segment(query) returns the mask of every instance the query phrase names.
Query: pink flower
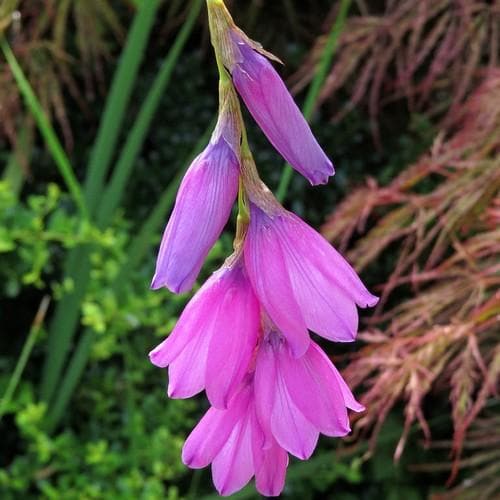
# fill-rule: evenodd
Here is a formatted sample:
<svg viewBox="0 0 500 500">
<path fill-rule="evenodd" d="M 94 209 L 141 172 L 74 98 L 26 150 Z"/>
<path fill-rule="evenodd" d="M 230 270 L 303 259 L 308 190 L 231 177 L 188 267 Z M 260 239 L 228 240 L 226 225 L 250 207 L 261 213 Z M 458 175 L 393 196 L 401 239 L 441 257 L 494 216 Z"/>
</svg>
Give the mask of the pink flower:
<svg viewBox="0 0 500 500">
<path fill-rule="evenodd" d="M 357 402 L 340 374 L 318 345 L 311 341 L 307 351 L 299 360 L 293 357 L 286 339 L 276 330 L 268 327 L 258 352 L 255 370 L 255 392 L 257 416 L 266 436 L 266 440 L 277 441 L 280 446 L 300 459 L 308 459 L 313 452 L 320 433 L 334 437 L 344 436 L 350 432 L 347 408 L 357 411 L 363 411 L 364 407 Z"/>
<path fill-rule="evenodd" d="M 247 278 L 241 260 L 226 265 L 212 275 L 187 305 L 170 336 L 150 353 L 151 362 L 160 367 L 169 366 L 168 396 L 174 398 L 187 398 L 196 394 L 205 388 L 211 404 L 218 408 L 225 408 L 230 397 L 238 387 L 247 371 L 258 339 L 260 324 L 260 314 L 259 305 Z"/>
<path fill-rule="evenodd" d="M 251 283 L 260 301 L 272 320 L 287 339 L 295 356 L 302 356 L 309 347 L 308 329 L 328 339 L 341 342 L 354 341 L 358 325 L 358 314 L 356 306 L 365 307 L 376 305 L 378 299 L 367 290 L 354 270 L 347 262 L 323 237 L 295 215 L 279 207 L 266 212 L 251 202 L 251 218 L 244 250 L 246 266 Z"/>
<path fill-rule="evenodd" d="M 333 165 L 319 145 L 304 117 L 291 96 L 281 78 L 268 60 L 249 45 L 249 41 L 239 33 L 235 31 L 232 35 L 232 40 L 238 47 L 240 57 L 230 69 L 235 87 L 255 120 L 273 145 L 288 162 L 314 185 L 328 183 L 328 178 L 334 174 Z"/>
<path fill-rule="evenodd" d="M 151 287 L 155 289 L 165 286 L 175 293 L 182 293 L 191 289 L 208 253 L 219 237 L 229 217 L 237 194 L 239 174 L 239 162 L 234 141 L 235 131 L 230 131 L 224 135 L 216 133 L 207 147 L 191 164 L 180 186 L 173 211 L 164 233 L 157 259 L 156 268 Z M 217 132 L 228 127 L 219 122 Z"/>
<path fill-rule="evenodd" d="M 288 454 L 273 440 L 266 446 L 263 432 L 257 418 L 253 393 L 253 384 L 250 377 L 230 402 L 229 407 L 224 410 L 210 408 L 186 440 L 182 453 L 182 461 L 191 468 L 202 468 L 212 464 L 212 475 L 214 484 L 219 493 L 224 496 L 230 495 L 242 488 L 255 474 L 257 491 L 266 496 L 278 496 L 283 489 L 288 461 Z"/>
</svg>

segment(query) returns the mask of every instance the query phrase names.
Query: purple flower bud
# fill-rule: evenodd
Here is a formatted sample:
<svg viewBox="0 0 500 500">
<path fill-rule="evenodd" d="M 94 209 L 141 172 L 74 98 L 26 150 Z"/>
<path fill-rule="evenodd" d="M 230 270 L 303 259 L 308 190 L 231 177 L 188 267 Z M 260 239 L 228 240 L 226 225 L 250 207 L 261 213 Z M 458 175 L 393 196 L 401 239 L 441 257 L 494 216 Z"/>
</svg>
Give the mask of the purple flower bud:
<svg viewBox="0 0 500 500">
<path fill-rule="evenodd" d="M 258 351 L 255 372 L 255 391 L 257 415 L 267 439 L 269 435 L 278 442 L 281 447 L 300 459 L 308 459 L 314 451 L 320 433 L 330 436 L 344 436 L 350 432 L 347 408 L 357 411 L 365 409 L 355 399 L 339 373 L 317 344 L 311 341 L 305 354 L 301 358 L 295 359 L 284 336 L 272 329 L 267 331 Z"/>
<path fill-rule="evenodd" d="M 241 261 L 223 267 L 212 275 L 187 305 L 174 329 L 167 339 L 150 353 L 152 363 L 160 367 L 169 366 L 169 375 L 168 396 L 174 398 L 186 398 L 196 394 L 205 388 L 211 404 L 218 408 L 225 408 L 231 396 L 239 386 L 248 370 L 258 338 L 260 326 L 260 308 L 256 297 L 245 274 Z"/>
<path fill-rule="evenodd" d="M 239 174 L 239 161 L 233 149 L 222 134 L 210 142 L 206 149 L 195 159 L 189 168 L 180 186 L 173 211 L 163 236 L 157 259 L 155 274 L 151 286 L 154 290 L 165 286 L 175 293 L 182 293 L 191 289 L 210 250 L 219 237 L 228 219 L 237 194 Z"/>
<path fill-rule="evenodd" d="M 253 287 L 262 305 L 274 323 L 287 339 L 295 356 L 300 358 L 307 350 L 310 342 L 308 328 L 327 339 L 342 342 L 353 341 L 357 332 L 358 316 L 356 305 L 363 308 L 376 305 L 378 299 L 367 290 L 354 270 L 347 262 L 323 237 L 295 215 L 281 208 L 275 208 L 268 213 L 251 202 L 250 207 L 251 216 L 244 251 L 246 268 Z"/>
<path fill-rule="evenodd" d="M 235 32 L 232 38 L 238 46 L 241 56 L 230 70 L 232 74 L 234 84 L 250 112 L 260 127 L 273 145 L 288 162 L 314 185 L 326 183 L 334 173 L 333 165 L 319 145 L 310 128 L 279 75 L 268 60 L 246 43 L 239 33 Z"/>
</svg>

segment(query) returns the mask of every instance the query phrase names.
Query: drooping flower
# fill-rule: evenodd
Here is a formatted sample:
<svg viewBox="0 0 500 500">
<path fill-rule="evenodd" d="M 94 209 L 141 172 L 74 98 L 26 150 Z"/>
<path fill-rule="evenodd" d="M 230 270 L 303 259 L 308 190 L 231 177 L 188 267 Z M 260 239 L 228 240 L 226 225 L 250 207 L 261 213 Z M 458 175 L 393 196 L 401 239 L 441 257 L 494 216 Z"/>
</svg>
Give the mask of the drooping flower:
<svg viewBox="0 0 500 500">
<path fill-rule="evenodd" d="M 255 474 L 257 491 L 266 496 L 278 496 L 284 487 L 288 456 L 285 450 L 273 439 L 266 445 L 263 431 L 256 415 L 253 383 L 250 376 L 231 400 L 228 408 L 224 410 L 211 407 L 188 437 L 183 447 L 182 456 L 183 463 L 192 468 L 202 468 L 212 464 L 212 475 L 214 484 L 219 493 L 224 496 L 230 495 L 242 488 Z"/>
<path fill-rule="evenodd" d="M 168 396 L 174 398 L 186 398 L 192 396 L 205 389 L 209 400 L 214 407 L 225 408 L 229 399 L 240 384 L 248 369 L 258 338 L 260 326 L 260 311 L 258 302 L 248 280 L 241 259 L 225 265 L 212 275 L 187 305 L 171 334 L 150 353 L 151 362 L 160 367 L 169 367 Z"/>
<path fill-rule="evenodd" d="M 286 87 L 283 81 L 266 57 L 280 61 L 271 54 L 263 50 L 259 44 L 246 36 L 235 24 L 221 0 L 211 0 L 208 5 L 213 44 L 223 63 L 231 74 L 235 86 L 255 120 L 273 145 L 288 162 L 314 185 L 326 183 L 334 173 L 333 165 L 319 145 L 304 117 Z"/>
<path fill-rule="evenodd" d="M 237 194 L 239 174 L 239 143 L 240 133 L 235 117 L 234 100 L 237 99 L 232 88 L 226 88 L 221 91 L 221 109 L 217 126 L 207 147 L 190 165 L 179 188 L 173 211 L 163 235 L 157 259 L 156 268 L 151 287 L 157 289 L 164 286 L 175 293 L 182 293 L 191 289 L 208 253 L 219 237 L 228 219 Z"/>
<path fill-rule="evenodd" d="M 327 183 L 330 176 L 334 175 L 334 167 L 316 140 L 308 124 L 290 94 L 281 78 L 268 60 L 244 42 L 235 36 L 242 56 L 241 62 L 236 63 L 232 71 L 232 75 L 235 86 L 253 117 L 273 145 L 288 162 L 314 185 Z"/>
<path fill-rule="evenodd" d="M 350 430 L 347 408 L 357 411 L 363 411 L 364 407 L 357 402 L 343 379 L 335 367 L 317 344 L 312 341 L 304 355 L 297 359 L 292 355 L 288 342 L 272 325 L 267 329 L 258 351 L 255 370 L 255 393 L 257 417 L 263 428 L 266 440 L 277 441 L 280 446 L 300 459 L 308 459 L 313 452 L 320 433 L 336 437 L 345 436 Z"/>
<path fill-rule="evenodd" d="M 341 342 L 353 341 L 357 332 L 358 316 L 356 305 L 363 308 L 375 305 L 378 299 L 369 292 L 351 266 L 323 237 L 294 214 L 285 210 L 276 203 L 269 210 L 260 208 L 253 201 L 250 205 L 250 223 L 244 249 L 245 261 L 251 283 L 262 305 L 278 328 L 286 337 L 296 357 L 303 355 L 309 347 L 308 329 L 328 339 Z"/>
</svg>

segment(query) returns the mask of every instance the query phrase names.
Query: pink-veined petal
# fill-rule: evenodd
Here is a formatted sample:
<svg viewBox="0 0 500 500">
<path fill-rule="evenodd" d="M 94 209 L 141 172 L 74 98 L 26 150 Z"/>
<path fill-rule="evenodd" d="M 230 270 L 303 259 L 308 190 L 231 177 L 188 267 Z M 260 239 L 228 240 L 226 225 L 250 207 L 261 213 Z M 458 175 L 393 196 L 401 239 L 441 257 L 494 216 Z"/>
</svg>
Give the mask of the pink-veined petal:
<svg viewBox="0 0 500 500">
<path fill-rule="evenodd" d="M 248 46 L 243 40 L 239 40 L 235 36 L 242 58 L 232 69 L 232 75 L 235 86 L 255 120 L 273 145 L 288 162 L 314 185 L 327 183 L 329 176 L 334 174 L 333 165 L 319 145 L 312 132 L 310 127 L 287 89 L 283 81 L 268 60 Z"/>
<path fill-rule="evenodd" d="M 285 485 L 286 471 L 289 462 L 287 452 L 279 446 L 277 442 L 273 439 L 271 444 L 267 449 L 261 448 L 254 444 L 254 458 L 256 487 L 258 492 L 265 496 L 271 497 L 280 495 Z"/>
<path fill-rule="evenodd" d="M 220 495 L 227 496 L 232 494 L 239 490 L 248 483 L 254 474 L 254 468 L 252 452 L 252 436 L 251 427 L 249 423 L 250 415 L 247 413 L 234 427 L 226 442 L 220 451 L 214 459 L 212 465 L 212 476 L 214 484 Z"/>
<path fill-rule="evenodd" d="M 312 343 L 312 347 L 317 351 L 318 355 L 324 358 L 326 363 L 328 363 L 338 384 L 342 394 L 346 407 L 356 412 L 361 412 L 365 410 L 365 407 L 356 400 L 350 389 L 345 381 L 335 366 L 317 344 Z"/>
<path fill-rule="evenodd" d="M 207 334 L 207 327 L 212 321 L 217 312 L 217 307 L 222 293 L 221 286 L 225 271 L 222 269 L 212 274 L 212 275 L 189 302 L 186 306 L 173 330 L 168 337 L 149 354 L 151 362 L 158 367 L 165 367 L 175 360 L 186 347 L 191 342 L 203 332 Z"/>
<path fill-rule="evenodd" d="M 299 307 L 293 295 L 290 280 L 281 248 L 273 227 L 274 221 L 259 208 L 251 203 L 251 218 L 248 232 L 245 242 L 245 262 L 252 285 L 261 303 L 272 320 L 287 338 L 294 353 L 298 357 L 304 354 L 309 346 L 310 338 Z"/>
<path fill-rule="evenodd" d="M 305 459 L 310 457 L 316 445 L 319 434 L 317 430 L 305 417 L 295 404 L 289 393 L 283 376 L 279 368 L 277 360 L 282 349 L 286 348 L 285 341 L 277 336 L 272 335 L 263 341 L 257 355 L 255 378 L 256 392 L 256 406 L 258 418 L 265 433 L 268 425 L 272 434 L 280 446 L 298 458 Z M 267 439 L 265 448 L 269 448 L 269 439 Z M 268 406 L 272 405 L 270 415 Z M 264 384 L 263 388 L 259 388 L 259 384 Z"/>
<path fill-rule="evenodd" d="M 236 197 L 239 175 L 239 164 L 233 150 L 222 136 L 217 141 L 208 145 L 204 152 L 195 159 L 189 168 L 180 186 L 173 211 L 162 238 L 157 260 L 155 273 L 151 287 L 155 289 L 165 286 L 175 293 L 184 293 L 192 287 L 208 253 L 220 235 L 228 219 Z"/>
<path fill-rule="evenodd" d="M 221 301 L 218 318 L 214 327 L 209 347 L 206 369 L 206 390 L 208 398 L 212 405 L 219 408 L 227 408 L 228 401 L 241 382 L 247 372 L 258 339 L 260 324 L 260 306 L 241 265 L 236 267 L 231 272 L 231 284 Z"/>
<path fill-rule="evenodd" d="M 343 256 L 321 235 L 293 213 L 287 212 L 288 216 L 286 220 L 288 234 L 293 237 L 293 243 L 296 247 L 296 252 L 302 256 L 307 256 L 309 261 L 322 273 L 326 276 L 329 281 L 336 284 L 340 288 L 360 307 L 373 307 L 378 301 L 378 297 L 373 295 L 368 291 L 356 272 Z"/>
<path fill-rule="evenodd" d="M 281 350 L 278 360 L 278 365 L 286 384 L 287 389 L 293 400 L 302 413 L 320 432 L 329 436 L 344 436 L 350 432 L 348 415 L 342 391 L 332 369 L 332 364 L 327 358 L 320 355 L 320 348 L 313 342 L 304 357 L 295 360 L 285 349 Z"/>
<path fill-rule="evenodd" d="M 211 463 L 227 441 L 235 426 L 246 414 L 251 394 L 249 388 L 239 392 L 233 399 L 229 408 L 225 410 L 222 410 L 211 407 L 206 413 L 188 437 L 183 447 L 182 454 L 182 460 L 184 464 L 191 468 L 197 469 L 205 467 Z"/>
</svg>

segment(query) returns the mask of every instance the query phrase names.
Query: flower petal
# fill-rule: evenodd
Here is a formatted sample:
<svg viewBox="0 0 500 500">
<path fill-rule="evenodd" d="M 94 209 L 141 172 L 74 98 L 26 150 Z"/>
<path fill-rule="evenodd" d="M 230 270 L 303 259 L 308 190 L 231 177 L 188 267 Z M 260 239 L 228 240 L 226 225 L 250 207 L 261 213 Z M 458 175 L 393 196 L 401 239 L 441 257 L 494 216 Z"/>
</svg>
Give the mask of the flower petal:
<svg viewBox="0 0 500 500">
<path fill-rule="evenodd" d="M 206 413 L 188 437 L 183 447 L 182 454 L 182 460 L 184 464 L 191 468 L 197 469 L 205 467 L 211 463 L 227 441 L 236 424 L 243 419 L 246 414 L 249 402 L 250 395 L 250 390 L 246 388 L 237 394 L 231 402 L 230 408 L 222 410 L 211 407 Z"/>
<path fill-rule="evenodd" d="M 322 273 L 323 273 L 330 282 L 335 284 L 360 307 L 373 307 L 378 302 L 378 298 L 370 293 L 366 288 L 356 272 L 341 254 L 320 234 L 293 213 L 288 212 L 287 224 L 288 228 L 287 231 L 289 235 L 295 236 L 292 241 L 296 248 L 296 252 L 302 256 L 308 256 L 308 260 Z"/>
<path fill-rule="evenodd" d="M 168 370 L 169 376 L 168 390 L 167 393 L 170 398 L 179 399 L 191 397 L 203 390 L 205 386 L 205 378 L 208 348 L 213 330 L 214 329 L 209 327 L 206 332 L 195 337 L 187 344 L 185 349 L 180 354 L 169 366 Z"/>
<path fill-rule="evenodd" d="M 304 117 L 297 106 L 279 75 L 267 59 L 252 49 L 242 40 L 235 37 L 242 56 L 242 61 L 232 69 L 232 75 L 235 86 L 255 120 L 273 145 L 287 161 L 313 184 L 323 184 L 328 181 L 328 177 L 334 174 L 333 165 L 319 145 Z"/>
<path fill-rule="evenodd" d="M 345 381 L 333 363 L 329 359 L 323 351 L 315 344 L 313 344 L 313 348 L 317 350 L 319 355 L 323 357 L 327 360 L 340 389 L 345 403 L 346 407 L 356 412 L 361 412 L 365 410 L 365 407 L 356 400 L 350 389 Z"/>
<path fill-rule="evenodd" d="M 313 424 L 311 424 L 297 407 L 293 401 L 287 389 L 286 384 L 282 377 L 278 374 L 276 393 L 276 399 L 271 418 L 271 426 L 272 432 L 278 443 L 293 455 L 301 459 L 308 459 L 312 454 L 316 446 L 319 435 L 318 431 Z"/>
<path fill-rule="evenodd" d="M 308 421 L 297 407 L 289 394 L 283 375 L 280 370 L 278 360 L 281 351 L 286 345 L 275 337 L 270 340 L 263 340 L 257 355 L 255 375 L 255 389 L 257 414 L 261 425 L 265 433 L 269 427 L 272 434 L 280 446 L 299 458 L 306 459 L 310 457 L 316 445 L 319 433 L 315 427 Z M 269 438 L 267 438 L 265 448 L 269 448 Z"/>
<path fill-rule="evenodd" d="M 285 262 L 274 227 L 275 221 L 252 203 L 251 205 L 251 218 L 247 236 L 245 242 L 245 262 L 252 285 L 262 305 L 275 324 L 288 340 L 295 356 L 299 357 L 305 353 L 309 345 L 310 339 L 304 320 L 293 293 Z"/>
<path fill-rule="evenodd" d="M 333 371 L 331 362 L 327 357 L 322 355 L 321 349 L 313 342 L 304 357 L 295 360 L 284 348 L 281 352 L 278 361 L 279 369 L 283 375 L 288 391 L 294 402 L 305 417 L 321 432 L 329 436 L 344 436 L 350 432 L 349 420 L 343 394 Z"/>
<path fill-rule="evenodd" d="M 258 301 L 244 272 L 242 266 L 237 265 L 230 272 L 230 276 L 227 276 L 228 286 L 221 300 L 217 320 L 214 326 L 208 350 L 206 370 L 206 390 L 208 398 L 212 405 L 219 408 L 225 408 L 231 395 L 241 382 L 248 369 L 258 339 L 260 323 L 260 310 Z"/>
<path fill-rule="evenodd" d="M 158 367 L 165 367 L 175 360 L 191 341 L 202 332 L 207 332 L 207 326 L 211 324 L 216 313 L 220 297 L 223 292 L 221 289 L 221 280 L 224 274 L 224 268 L 214 273 L 205 283 L 189 302 L 185 308 L 173 330 L 168 337 L 149 354 L 151 362 Z"/>
<path fill-rule="evenodd" d="M 247 413 L 234 427 L 226 442 L 220 451 L 214 459 L 212 465 L 212 476 L 214 484 L 220 495 L 225 496 L 230 495 L 239 490 L 248 483 L 254 474 L 254 468 L 252 452 L 252 432 L 250 424 L 250 415 Z"/>
<path fill-rule="evenodd" d="M 232 149 L 222 137 L 214 143 L 210 143 L 202 154 L 195 159 L 189 168 L 179 188 L 174 209 L 163 236 L 156 264 L 156 270 L 151 287 L 155 289 L 165 286 L 175 293 L 180 293 L 190 290 L 208 253 L 218 238 L 228 219 L 237 194 L 239 174 L 239 163 Z"/>
<path fill-rule="evenodd" d="M 273 438 L 272 445 L 266 449 L 259 448 L 254 445 L 254 458 L 256 485 L 258 492 L 265 496 L 279 496 L 284 488 L 286 475 L 286 470 L 289 462 L 288 455 L 284 449 L 279 446 L 277 442 Z"/>
<path fill-rule="evenodd" d="M 254 379 L 255 404 L 257 419 L 265 436 L 264 447 L 269 448 L 274 440 L 271 429 L 271 416 L 275 400 L 275 388 L 276 373 L 275 358 L 272 351 L 265 345 L 266 341 L 262 342 L 257 354 Z"/>
</svg>

